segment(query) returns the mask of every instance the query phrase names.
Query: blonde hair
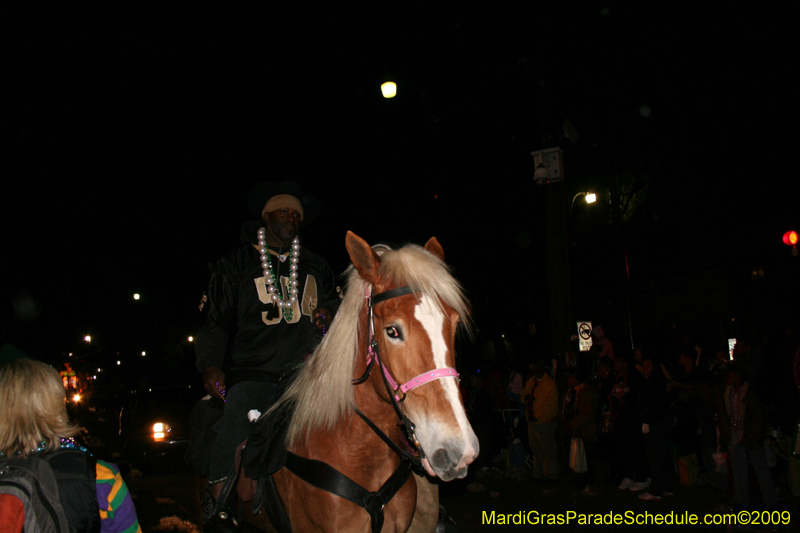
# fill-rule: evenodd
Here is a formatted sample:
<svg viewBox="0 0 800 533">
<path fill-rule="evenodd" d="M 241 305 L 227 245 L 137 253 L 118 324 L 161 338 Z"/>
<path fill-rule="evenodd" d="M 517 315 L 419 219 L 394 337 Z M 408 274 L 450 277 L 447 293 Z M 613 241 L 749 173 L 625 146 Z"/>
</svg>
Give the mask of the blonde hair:
<svg viewBox="0 0 800 533">
<path fill-rule="evenodd" d="M 78 424 L 71 424 L 67 414 L 65 400 L 66 396 L 62 383 L 56 370 L 41 362 L 30 359 L 18 359 L 0 365 L 0 453 L 8 456 L 19 455 L 24 457 L 43 445 L 45 450 L 55 450 L 60 446 L 62 438 L 72 437 L 79 432 Z"/>
</svg>

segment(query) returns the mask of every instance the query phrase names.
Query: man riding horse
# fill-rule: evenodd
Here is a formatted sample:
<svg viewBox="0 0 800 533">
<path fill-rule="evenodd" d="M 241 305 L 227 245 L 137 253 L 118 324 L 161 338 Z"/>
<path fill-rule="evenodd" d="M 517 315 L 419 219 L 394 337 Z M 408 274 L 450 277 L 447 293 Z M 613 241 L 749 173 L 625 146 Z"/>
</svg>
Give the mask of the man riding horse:
<svg viewBox="0 0 800 533">
<path fill-rule="evenodd" d="M 209 485 L 204 506 L 204 519 L 208 519 L 225 481 L 233 468 L 236 448 L 250 435 L 251 425 L 247 413 L 253 409 L 265 413 L 277 398 L 279 378 L 303 362 L 318 340 L 317 331 L 324 333 L 330 323 L 332 309 L 336 308 L 338 299 L 333 272 L 325 260 L 300 243 L 299 229 L 313 220 L 320 211 L 321 201 L 303 192 L 298 183 L 265 181 L 256 185 L 249 194 L 248 203 L 251 213 L 259 219 L 245 223 L 241 230 L 241 245 L 221 257 L 213 266 L 207 293 L 207 320 L 198 333 L 196 345 L 196 367 L 203 375 L 204 387 L 209 394 L 225 402 L 222 417 L 214 427 L 215 438 L 209 452 Z"/>
</svg>

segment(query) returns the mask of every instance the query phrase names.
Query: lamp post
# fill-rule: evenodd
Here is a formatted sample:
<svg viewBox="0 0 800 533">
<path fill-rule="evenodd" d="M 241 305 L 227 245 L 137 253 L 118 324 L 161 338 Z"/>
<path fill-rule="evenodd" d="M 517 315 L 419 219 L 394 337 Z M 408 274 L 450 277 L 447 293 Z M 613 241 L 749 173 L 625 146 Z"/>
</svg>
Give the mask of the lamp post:
<svg viewBox="0 0 800 533">
<path fill-rule="evenodd" d="M 581 196 L 584 196 L 587 204 L 590 204 L 596 202 L 596 194 L 591 192 L 579 192 L 574 195 L 571 203 L 570 212 L 571 217 L 572 210 L 576 199 Z"/>
<path fill-rule="evenodd" d="M 574 195 L 567 212 L 562 151 L 559 147 L 530 152 L 535 164 L 534 180 L 537 185 L 546 185 L 546 238 L 548 293 L 550 304 L 552 344 L 556 352 L 564 355 L 569 348 L 570 328 L 573 323 L 568 241 L 569 223 L 575 201 L 582 196 L 591 204 L 598 198 L 594 192 L 582 191 Z"/>
<path fill-rule="evenodd" d="M 538 185 L 547 185 L 545 192 L 546 256 L 548 295 L 550 304 L 551 336 L 552 347 L 557 354 L 565 354 L 569 347 L 569 325 L 572 319 L 571 300 L 572 302 L 569 274 L 569 261 L 567 233 L 569 212 L 567 210 L 562 155 L 561 148 L 550 148 L 531 152 L 536 169 L 534 173 L 534 182 Z"/>
</svg>

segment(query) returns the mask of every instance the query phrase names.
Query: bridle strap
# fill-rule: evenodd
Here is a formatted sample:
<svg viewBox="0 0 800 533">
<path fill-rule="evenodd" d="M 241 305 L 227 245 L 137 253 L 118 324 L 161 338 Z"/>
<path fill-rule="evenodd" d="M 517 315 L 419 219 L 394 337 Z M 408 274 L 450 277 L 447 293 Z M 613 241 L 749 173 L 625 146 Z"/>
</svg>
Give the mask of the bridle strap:
<svg viewBox="0 0 800 533">
<path fill-rule="evenodd" d="M 371 292 L 371 285 L 367 290 L 366 298 L 368 301 L 369 315 L 370 340 L 368 349 L 369 357 L 365 373 L 359 378 L 352 380 L 352 384 L 358 384 L 363 382 L 368 378 L 375 360 L 378 359 L 378 346 L 375 336 L 373 316 L 373 307 L 378 303 L 397 297 L 414 293 L 409 286 L 403 286 L 379 293 L 373 296 Z M 452 377 L 458 380 L 461 376 L 455 369 L 447 367 L 439 368 L 423 373 L 401 385 L 393 377 L 379 360 L 380 366 L 385 379 L 390 387 L 396 402 L 404 401 L 406 392 L 431 381 L 445 377 Z"/>
<path fill-rule="evenodd" d="M 412 294 L 413 292 L 409 286 L 402 286 L 386 291 L 382 292 L 370 297 L 368 295 L 370 307 L 373 307 L 379 303 L 384 301 L 390 299 L 408 294 Z"/>
<path fill-rule="evenodd" d="M 459 379 L 460 375 L 454 368 L 441 368 L 426 372 L 410 380 L 398 388 L 404 395 L 410 390 L 434 380 L 446 377 L 452 377 Z"/>
</svg>

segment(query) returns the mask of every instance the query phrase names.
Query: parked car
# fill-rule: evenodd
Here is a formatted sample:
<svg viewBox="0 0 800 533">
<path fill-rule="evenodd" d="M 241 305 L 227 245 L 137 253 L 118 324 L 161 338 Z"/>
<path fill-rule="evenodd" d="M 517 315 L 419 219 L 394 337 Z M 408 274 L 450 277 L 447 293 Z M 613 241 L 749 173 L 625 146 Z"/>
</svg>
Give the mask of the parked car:
<svg viewBox="0 0 800 533">
<path fill-rule="evenodd" d="M 169 456 L 169 460 L 182 463 L 182 458 L 189 444 L 190 430 L 190 413 L 193 405 L 205 394 L 201 387 L 186 385 L 176 386 L 150 386 L 131 391 L 129 397 L 124 400 L 119 417 L 119 431 L 123 457 L 132 461 L 134 465 L 143 468 L 150 466 L 159 458 Z"/>
</svg>

